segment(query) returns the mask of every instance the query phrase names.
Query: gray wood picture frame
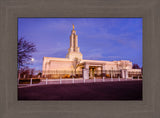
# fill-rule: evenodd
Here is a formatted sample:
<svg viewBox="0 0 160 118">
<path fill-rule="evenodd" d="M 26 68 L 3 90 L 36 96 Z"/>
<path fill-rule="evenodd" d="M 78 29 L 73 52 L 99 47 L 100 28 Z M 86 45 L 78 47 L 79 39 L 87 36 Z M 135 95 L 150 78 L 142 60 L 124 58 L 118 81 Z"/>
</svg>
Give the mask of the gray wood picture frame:
<svg viewBox="0 0 160 118">
<path fill-rule="evenodd" d="M 158 0 L 11 0 L 0 0 L 0 118 L 45 118 L 54 118 L 97 118 L 97 117 L 104 118 L 160 118 L 160 91 L 159 93 L 160 87 L 160 73 L 159 69 L 160 65 L 160 45 L 159 47 L 160 41 L 160 1 Z M 143 101 L 18 101 L 17 98 L 17 17 L 143 17 L 143 63 L 144 73 L 143 80 Z"/>
</svg>

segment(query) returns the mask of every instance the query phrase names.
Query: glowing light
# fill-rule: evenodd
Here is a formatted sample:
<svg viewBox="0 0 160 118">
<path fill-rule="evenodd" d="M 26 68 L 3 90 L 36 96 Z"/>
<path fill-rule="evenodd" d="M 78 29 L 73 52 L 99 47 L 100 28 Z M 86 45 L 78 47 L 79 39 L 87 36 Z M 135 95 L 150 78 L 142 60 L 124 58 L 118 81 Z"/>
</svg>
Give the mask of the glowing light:
<svg viewBox="0 0 160 118">
<path fill-rule="evenodd" d="M 34 58 L 31 58 L 32 63 L 34 60 Z"/>
</svg>

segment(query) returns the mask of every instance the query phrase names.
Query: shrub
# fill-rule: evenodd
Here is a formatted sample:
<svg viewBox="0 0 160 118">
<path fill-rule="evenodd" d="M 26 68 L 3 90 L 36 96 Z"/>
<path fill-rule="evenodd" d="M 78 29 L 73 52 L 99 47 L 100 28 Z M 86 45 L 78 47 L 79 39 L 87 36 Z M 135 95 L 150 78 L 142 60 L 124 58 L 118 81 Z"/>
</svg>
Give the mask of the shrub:
<svg viewBox="0 0 160 118">
<path fill-rule="evenodd" d="M 30 81 L 31 79 L 20 79 L 19 82 L 19 84 L 30 84 Z M 39 79 L 32 79 L 32 83 L 33 84 L 41 83 L 39 82 L 42 80 Z"/>
<path fill-rule="evenodd" d="M 110 74 L 106 74 L 106 78 L 110 78 Z"/>
<path fill-rule="evenodd" d="M 134 76 L 133 79 L 138 79 L 138 77 L 136 76 Z M 139 78 L 140 79 L 142 79 L 141 75 Z"/>
<path fill-rule="evenodd" d="M 66 75 L 67 78 L 71 78 L 70 77 L 69 73 L 68 75 Z"/>
<path fill-rule="evenodd" d="M 81 74 L 77 74 L 73 77 L 75 78 L 79 78 L 84 76 Z"/>
<path fill-rule="evenodd" d="M 62 76 L 62 78 L 68 78 L 72 77 L 68 74 L 64 74 L 66 75 Z"/>
</svg>

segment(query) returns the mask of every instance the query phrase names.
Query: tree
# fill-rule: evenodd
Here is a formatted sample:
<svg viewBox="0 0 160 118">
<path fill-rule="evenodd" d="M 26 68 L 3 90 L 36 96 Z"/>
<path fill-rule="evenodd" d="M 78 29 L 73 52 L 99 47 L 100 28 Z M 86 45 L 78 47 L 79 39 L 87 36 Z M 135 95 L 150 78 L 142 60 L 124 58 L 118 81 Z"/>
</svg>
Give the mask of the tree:
<svg viewBox="0 0 160 118">
<path fill-rule="evenodd" d="M 35 73 L 35 69 L 34 68 L 30 68 L 27 66 L 24 67 L 19 70 L 20 78 L 25 78 L 23 77 L 28 78 L 29 78 L 33 77 Z"/>
<path fill-rule="evenodd" d="M 30 70 L 29 67 L 26 66 L 24 67 L 19 70 L 20 78 L 28 78 L 30 74 Z"/>
<path fill-rule="evenodd" d="M 125 61 L 121 61 L 119 65 L 119 67 L 123 68 L 121 69 L 126 69 L 127 67 L 128 65 L 129 67 L 129 63 Z"/>
<path fill-rule="evenodd" d="M 72 65 L 73 65 L 75 76 L 76 74 L 76 70 L 78 67 L 80 63 L 80 60 L 77 58 L 76 57 L 73 61 Z"/>
<path fill-rule="evenodd" d="M 31 69 L 30 70 L 30 77 L 34 77 L 33 76 L 35 72 L 35 69 L 33 68 Z"/>
<path fill-rule="evenodd" d="M 135 69 L 140 69 L 139 65 L 137 64 L 133 64 L 132 68 Z"/>
<path fill-rule="evenodd" d="M 141 68 L 141 73 L 143 73 L 143 65 Z"/>
<path fill-rule="evenodd" d="M 18 69 L 19 69 L 25 65 L 25 64 L 29 64 L 31 60 L 32 56 L 31 53 L 35 52 L 36 50 L 36 48 L 34 44 L 25 40 L 23 39 L 25 38 L 22 38 L 18 39 L 18 47 L 17 51 L 18 55 Z"/>
<path fill-rule="evenodd" d="M 40 72 L 36 75 L 40 77 L 42 76 L 42 72 Z"/>
</svg>

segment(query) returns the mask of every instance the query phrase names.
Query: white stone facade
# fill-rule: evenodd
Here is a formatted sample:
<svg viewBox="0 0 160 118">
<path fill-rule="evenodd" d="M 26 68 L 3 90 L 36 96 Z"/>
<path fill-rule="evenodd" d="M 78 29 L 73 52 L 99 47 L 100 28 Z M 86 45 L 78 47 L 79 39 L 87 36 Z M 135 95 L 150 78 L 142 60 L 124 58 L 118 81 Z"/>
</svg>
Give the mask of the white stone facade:
<svg viewBox="0 0 160 118">
<path fill-rule="evenodd" d="M 74 71 L 73 63 L 75 58 L 79 59 L 80 61 L 79 65 L 81 65 L 75 70 L 79 71 L 83 71 L 81 70 L 84 69 L 88 72 L 90 67 L 96 67 L 97 70 L 130 70 L 130 71 L 133 70 L 132 67 L 132 62 L 128 61 L 129 60 L 112 61 L 107 61 L 89 60 L 85 60 L 83 59 L 83 55 L 81 54 L 80 49 L 78 46 L 78 36 L 76 34 L 76 30 L 75 32 L 74 27 L 73 25 L 73 29 L 70 36 L 70 46 L 67 53 L 66 58 L 60 58 L 48 57 L 44 57 L 43 60 L 42 74 L 44 75 L 48 74 L 48 71 Z M 137 71 L 141 71 L 139 68 Z"/>
<path fill-rule="evenodd" d="M 68 50 L 68 55 L 67 53 L 66 58 L 70 58 L 68 59 L 73 60 L 76 58 L 80 59 L 81 61 L 82 59 L 82 55 L 78 46 L 78 36 L 76 34 L 76 30 L 75 32 L 74 27 L 73 25 L 73 29 L 71 33 L 70 40 L 70 48 Z"/>
</svg>

